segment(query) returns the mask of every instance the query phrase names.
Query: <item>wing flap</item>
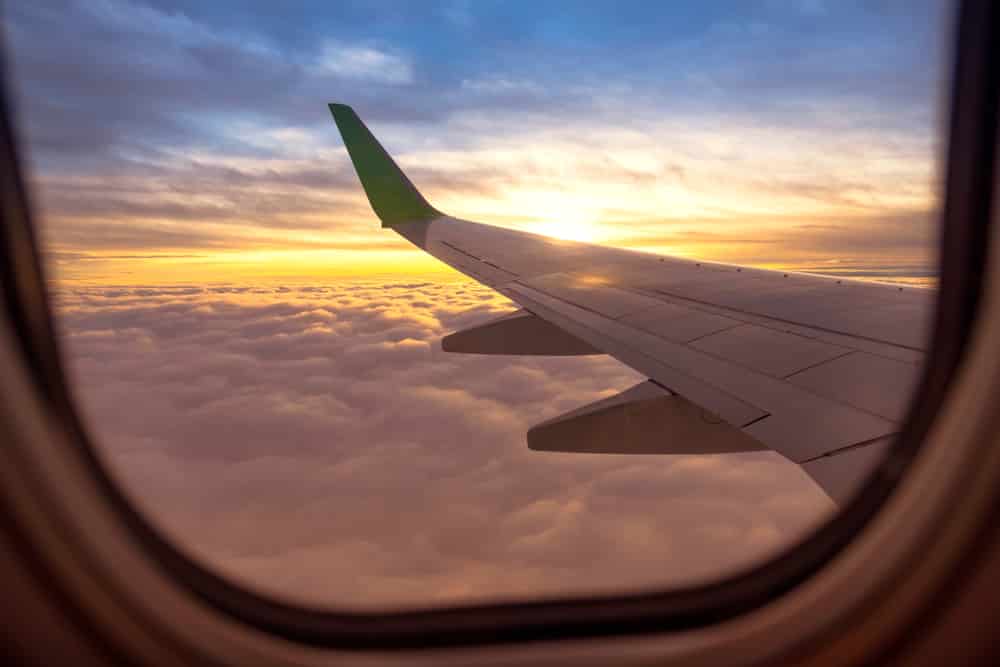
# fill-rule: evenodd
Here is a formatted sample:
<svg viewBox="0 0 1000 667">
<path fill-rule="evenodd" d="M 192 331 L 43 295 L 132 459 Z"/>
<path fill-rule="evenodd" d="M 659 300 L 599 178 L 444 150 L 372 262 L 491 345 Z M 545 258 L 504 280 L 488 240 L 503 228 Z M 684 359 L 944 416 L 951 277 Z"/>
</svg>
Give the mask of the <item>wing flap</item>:
<svg viewBox="0 0 1000 667">
<path fill-rule="evenodd" d="M 733 426 L 747 429 L 748 433 L 796 463 L 825 453 L 897 432 L 897 426 L 894 422 L 802 389 L 787 382 L 712 356 L 693 347 L 664 340 L 516 283 L 501 290 L 531 310 L 651 378 L 721 417 Z"/>
<path fill-rule="evenodd" d="M 909 404 L 911 391 L 918 379 L 920 369 L 917 364 L 899 361 L 863 352 L 855 352 L 809 368 L 788 377 L 790 383 L 816 393 L 871 412 L 894 421 L 901 421 Z"/>
<path fill-rule="evenodd" d="M 745 324 L 741 320 L 671 303 L 661 303 L 653 308 L 620 318 L 621 322 L 673 342 L 685 343 Z"/>
<path fill-rule="evenodd" d="M 773 377 L 782 378 L 848 354 L 853 350 L 820 341 L 807 337 L 753 324 L 743 324 L 739 326 L 705 336 L 690 343 L 691 347 Z"/>
<path fill-rule="evenodd" d="M 765 450 L 764 445 L 687 400 L 660 387 L 652 382 L 646 381 L 613 396 L 577 409 L 531 428 L 527 436 L 529 448 L 538 451 L 557 452 L 623 454 L 713 454 Z"/>
<path fill-rule="evenodd" d="M 763 419 L 768 413 L 747 401 L 721 389 L 706 381 L 696 373 L 687 373 L 670 363 L 669 356 L 654 348 L 659 344 L 670 344 L 635 330 L 527 287 L 512 285 L 498 290 L 560 327 L 613 356 L 620 361 L 654 379 L 661 385 L 688 398 L 735 426 L 743 426 Z M 694 367 L 698 360 L 689 359 Z"/>
<path fill-rule="evenodd" d="M 803 463 L 801 467 L 836 503 L 846 502 L 858 489 L 866 477 L 884 457 L 892 441 L 890 437 L 843 450 Z"/>
<path fill-rule="evenodd" d="M 519 310 L 490 321 L 450 334 L 442 339 L 442 349 L 447 352 L 498 355 L 537 355 L 570 356 L 603 354 L 602 351 L 527 311 Z"/>
</svg>

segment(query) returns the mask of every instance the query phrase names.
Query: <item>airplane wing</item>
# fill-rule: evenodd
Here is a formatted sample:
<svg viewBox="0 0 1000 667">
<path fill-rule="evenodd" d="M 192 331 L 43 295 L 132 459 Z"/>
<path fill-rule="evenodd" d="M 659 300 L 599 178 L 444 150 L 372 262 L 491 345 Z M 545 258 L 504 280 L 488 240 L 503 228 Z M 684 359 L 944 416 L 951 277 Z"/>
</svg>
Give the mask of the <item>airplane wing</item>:
<svg viewBox="0 0 1000 667">
<path fill-rule="evenodd" d="M 486 354 L 609 354 L 650 379 L 634 388 L 531 428 L 528 446 L 541 451 L 658 454 L 715 453 L 773 450 L 799 465 L 836 501 L 842 501 L 887 447 L 899 427 L 924 356 L 934 290 L 692 260 L 580 243 L 451 218 L 428 203 L 348 105 L 329 105 L 369 201 L 382 222 L 421 249 L 519 304 L 522 310 L 444 338 L 444 350 Z"/>
</svg>

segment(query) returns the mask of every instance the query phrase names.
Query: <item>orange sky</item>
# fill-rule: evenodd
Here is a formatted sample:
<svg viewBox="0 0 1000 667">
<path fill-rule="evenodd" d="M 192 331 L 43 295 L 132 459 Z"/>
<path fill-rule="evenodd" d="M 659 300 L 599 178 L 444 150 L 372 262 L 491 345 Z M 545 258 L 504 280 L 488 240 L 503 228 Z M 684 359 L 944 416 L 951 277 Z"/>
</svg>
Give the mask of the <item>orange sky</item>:
<svg viewBox="0 0 1000 667">
<path fill-rule="evenodd" d="M 904 9 L 840 5 L 751 7 L 748 3 L 653 7 L 592 3 L 571 17 L 534 4 L 509 9 L 511 25 L 500 23 L 487 7 L 423 24 L 426 11 L 411 10 L 396 28 L 391 13 L 290 11 L 311 39 L 294 39 L 263 19 L 232 27 L 245 10 L 205 7 L 168 11 L 112 0 L 103 10 L 80 4 L 57 16 L 22 8 L 10 20 L 26 147 L 54 278 L 96 284 L 288 280 L 444 270 L 377 226 L 325 105 L 332 100 L 351 104 L 435 206 L 454 216 L 581 240 L 724 261 L 793 268 L 849 267 L 913 278 L 933 272 L 935 164 L 941 145 L 937 109 L 944 62 L 937 8 L 920 2 Z M 67 21 L 75 26 L 74 39 L 64 39 Z"/>
<path fill-rule="evenodd" d="M 641 131 L 578 124 L 557 132 L 527 132 L 500 140 L 490 137 L 456 148 L 397 152 L 399 161 L 434 204 L 455 216 L 578 240 L 723 261 L 795 268 L 845 264 L 885 266 L 931 264 L 935 178 L 931 142 L 858 131 L 831 138 L 820 133 L 734 123 L 733 128 L 707 128 L 652 125 Z M 236 157 L 222 153 L 177 154 L 163 159 L 156 177 L 129 174 L 40 176 L 37 189 L 55 276 L 61 280 L 101 284 L 319 279 L 391 273 L 428 273 L 447 269 L 380 226 L 368 206 L 332 124 L 324 130 L 288 132 L 260 139 L 270 150 L 268 157 Z M 372 125 L 389 148 L 413 142 L 406 127 Z M 65 201 L 68 192 L 99 200 L 91 209 L 77 210 Z M 329 172 L 331 184 L 309 184 L 302 175 Z M 459 134 L 474 121 L 458 119 L 451 131 Z M 226 175 L 235 173 L 242 177 L 235 185 Z"/>
</svg>

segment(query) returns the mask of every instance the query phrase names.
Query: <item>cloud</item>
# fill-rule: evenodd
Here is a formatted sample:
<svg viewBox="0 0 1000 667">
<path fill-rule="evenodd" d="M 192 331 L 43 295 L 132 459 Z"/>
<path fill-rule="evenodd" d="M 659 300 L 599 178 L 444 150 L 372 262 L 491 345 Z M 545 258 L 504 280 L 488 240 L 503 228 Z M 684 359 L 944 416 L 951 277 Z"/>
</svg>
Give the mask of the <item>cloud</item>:
<svg viewBox="0 0 1000 667">
<path fill-rule="evenodd" d="M 503 77 L 493 77 L 478 79 L 463 79 L 460 85 L 463 90 L 478 94 L 505 96 L 521 94 L 536 95 L 543 93 L 543 88 L 535 82 L 524 79 L 511 79 Z"/>
<path fill-rule="evenodd" d="M 318 65 L 321 71 L 352 79 L 365 80 L 388 84 L 407 84 L 412 82 L 414 77 L 412 64 L 406 59 L 368 46 L 353 46 L 329 41 L 323 46 Z"/>
<path fill-rule="evenodd" d="M 606 357 L 563 359 L 443 354 L 438 341 L 444 334 L 509 311 L 509 302 L 466 280 L 439 282 L 358 280 L 331 284 L 277 285 L 66 287 L 57 294 L 60 328 L 77 396 L 102 458 L 135 503 L 188 552 L 230 577 L 274 596 L 323 606 L 374 608 L 617 591 L 690 584 L 754 563 L 799 536 L 829 511 L 830 504 L 797 468 L 768 453 L 721 457 L 645 457 L 543 454 L 527 450 L 524 433 L 533 424 L 630 386 L 643 378 Z"/>
</svg>

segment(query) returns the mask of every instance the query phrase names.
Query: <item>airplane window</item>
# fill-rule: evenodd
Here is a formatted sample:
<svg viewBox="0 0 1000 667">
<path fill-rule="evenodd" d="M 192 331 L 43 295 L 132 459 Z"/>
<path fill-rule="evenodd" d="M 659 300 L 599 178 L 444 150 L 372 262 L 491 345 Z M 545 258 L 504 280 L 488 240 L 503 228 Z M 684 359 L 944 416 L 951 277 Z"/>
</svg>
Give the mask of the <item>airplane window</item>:
<svg viewBox="0 0 1000 667">
<path fill-rule="evenodd" d="M 62 350 L 79 408 L 102 462 L 134 506 L 182 551 L 227 578 L 274 598 L 322 608 L 370 610 L 659 590 L 703 584 L 763 562 L 800 540 L 847 502 L 898 433 L 927 348 L 928 317 L 934 304 L 942 95 L 946 87 L 950 4 L 772 0 L 651 5 L 643 2 L 540 3 L 394 2 L 287 7 L 163 0 L 65 1 L 11 4 L 4 19 L 20 120 Z"/>
</svg>

